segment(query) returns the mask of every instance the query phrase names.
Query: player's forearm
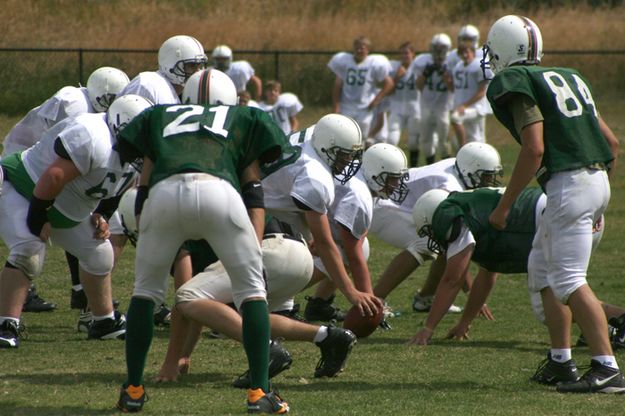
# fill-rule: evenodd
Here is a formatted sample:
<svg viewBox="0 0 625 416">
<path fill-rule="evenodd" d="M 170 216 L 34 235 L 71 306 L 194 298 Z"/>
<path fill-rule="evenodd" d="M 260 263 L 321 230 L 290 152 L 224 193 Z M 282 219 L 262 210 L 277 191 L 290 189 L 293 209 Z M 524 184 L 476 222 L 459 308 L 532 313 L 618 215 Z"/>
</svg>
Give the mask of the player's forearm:
<svg viewBox="0 0 625 416">
<path fill-rule="evenodd" d="M 481 268 L 475 279 L 466 304 L 464 312 L 460 322 L 469 325 L 478 315 L 482 307 L 492 290 L 495 284 L 497 275 L 496 273 L 489 272 Z"/>
<path fill-rule="evenodd" d="M 327 271 L 329 276 L 340 291 L 347 296 L 352 293 L 355 289 L 353 284 L 349 278 L 344 266 L 338 249 L 335 244 L 327 242 L 322 242 L 316 241 L 315 246 L 321 260 Z"/>
<path fill-rule="evenodd" d="M 462 287 L 464 280 L 462 274 L 455 270 L 451 270 L 447 268 L 440 282 L 436 291 L 431 309 L 425 322 L 426 327 L 434 330 L 438 324 L 446 314 L 456 297 Z"/>
<path fill-rule="evenodd" d="M 613 158 L 612 164 L 610 172 L 610 177 L 615 170 L 618 154 L 619 142 L 617 138 L 611 129 L 604 120 L 600 117 L 598 117 L 599 126 L 602 134 L 605 139 L 610 147 Z"/>
</svg>

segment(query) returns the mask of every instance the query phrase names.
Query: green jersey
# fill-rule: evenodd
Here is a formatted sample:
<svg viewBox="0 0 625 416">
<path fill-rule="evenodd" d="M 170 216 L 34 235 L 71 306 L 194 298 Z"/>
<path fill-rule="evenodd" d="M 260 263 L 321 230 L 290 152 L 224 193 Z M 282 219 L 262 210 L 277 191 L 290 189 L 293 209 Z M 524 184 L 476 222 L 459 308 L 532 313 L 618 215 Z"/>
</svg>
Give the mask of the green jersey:
<svg viewBox="0 0 625 416">
<path fill-rule="evenodd" d="M 123 160 L 133 160 L 139 157 L 147 156 L 154 164 L 150 180 L 150 186 L 172 175 L 187 172 L 204 172 L 221 178 L 227 181 L 240 191 L 239 177 L 243 170 L 257 159 L 264 163 L 269 163 L 280 157 L 283 148 L 289 144 L 282 131 L 265 112 L 256 108 L 232 106 L 158 105 L 148 109 L 138 116 L 121 131 L 119 139 L 119 150 Z"/>
<path fill-rule="evenodd" d="M 508 100 L 515 94 L 522 94 L 529 97 L 539 108 L 544 118 L 544 152 L 541 167 L 537 173 L 539 183 L 544 184 L 552 173 L 562 171 L 575 169 L 596 164 L 608 164 L 613 158 L 611 151 L 599 128 L 597 117 L 597 111 L 588 82 L 575 70 L 566 68 L 553 68 L 533 66 L 512 66 L 497 74 L 488 87 L 487 96 L 496 117 L 510 132 L 520 144 L 520 137 L 515 128 L 513 117 L 508 107 Z"/>
<path fill-rule="evenodd" d="M 449 197 L 439 205 L 433 216 L 432 225 L 433 238 L 445 247 L 457 238 L 460 231 L 459 226 L 463 223 L 469 228 L 475 240 L 475 246 L 471 259 L 482 267 L 492 272 L 511 273 L 520 273 L 527 272 L 527 262 L 536 228 L 535 218 L 536 204 L 542 193 L 539 188 L 525 188 L 514 203 L 508 216 L 506 228 L 502 230 L 497 230 L 491 226 L 488 219 L 490 214 L 497 205 L 501 197 L 503 189 L 487 188 L 481 188 L 471 191 L 451 193 Z"/>
</svg>

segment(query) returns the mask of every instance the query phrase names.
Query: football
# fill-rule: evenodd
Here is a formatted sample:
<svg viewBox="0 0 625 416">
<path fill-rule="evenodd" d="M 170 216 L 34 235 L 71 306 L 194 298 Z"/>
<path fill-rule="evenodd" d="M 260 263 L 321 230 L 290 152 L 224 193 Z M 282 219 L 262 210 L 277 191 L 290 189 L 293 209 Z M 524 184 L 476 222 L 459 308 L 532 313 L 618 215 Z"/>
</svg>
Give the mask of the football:
<svg viewBox="0 0 625 416">
<path fill-rule="evenodd" d="M 381 308 L 376 315 L 363 317 L 360 312 L 357 306 L 353 306 L 347 313 L 343 323 L 343 327 L 350 330 L 359 338 L 363 338 L 368 336 L 374 332 L 383 319 L 384 315 Z"/>
</svg>

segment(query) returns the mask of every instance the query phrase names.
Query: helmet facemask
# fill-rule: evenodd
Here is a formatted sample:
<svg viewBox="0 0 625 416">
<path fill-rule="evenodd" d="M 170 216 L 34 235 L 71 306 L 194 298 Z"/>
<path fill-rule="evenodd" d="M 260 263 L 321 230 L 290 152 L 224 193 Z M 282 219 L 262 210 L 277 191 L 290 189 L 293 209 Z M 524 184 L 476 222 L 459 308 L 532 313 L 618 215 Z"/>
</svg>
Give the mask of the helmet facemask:
<svg viewBox="0 0 625 416">
<path fill-rule="evenodd" d="M 501 178 L 503 175 L 503 169 L 491 170 L 483 170 L 481 169 L 474 172 L 466 174 L 470 182 L 471 183 L 467 184 L 469 189 L 472 189 L 484 187 L 498 187 L 502 184 L 497 177 Z"/>
<path fill-rule="evenodd" d="M 388 172 L 383 172 L 378 175 L 371 178 L 378 186 L 378 190 L 375 191 L 379 197 L 383 199 L 389 199 L 394 202 L 401 204 L 405 199 L 409 191 L 406 182 L 408 179 L 408 172 L 403 172 L 399 174 Z"/>
<path fill-rule="evenodd" d="M 482 47 L 482 57 L 480 60 L 480 67 L 481 67 L 484 79 L 488 80 L 492 79 L 491 74 L 495 74 L 498 70 L 493 64 L 493 60 L 496 59 L 496 55 L 493 54 L 491 49 L 486 43 Z"/>
<path fill-rule="evenodd" d="M 196 72 L 204 69 L 208 61 L 206 55 L 200 55 L 193 59 L 181 60 L 177 62 L 174 67 L 170 69 L 170 72 L 175 75 L 184 79 L 185 83 L 188 79 L 188 78 Z"/>
<path fill-rule="evenodd" d="M 425 224 L 418 232 L 419 237 L 424 238 L 428 238 L 427 245 L 428 250 L 438 255 L 439 255 L 444 251 L 441 245 L 437 241 L 433 239 L 433 234 L 432 229 L 430 224 Z"/>
<path fill-rule="evenodd" d="M 325 155 L 329 166 L 335 179 L 343 185 L 357 173 L 361 165 L 362 157 L 362 148 L 360 147 L 353 150 L 348 150 L 338 146 L 334 146 L 327 149 L 322 149 L 322 151 Z"/>
</svg>

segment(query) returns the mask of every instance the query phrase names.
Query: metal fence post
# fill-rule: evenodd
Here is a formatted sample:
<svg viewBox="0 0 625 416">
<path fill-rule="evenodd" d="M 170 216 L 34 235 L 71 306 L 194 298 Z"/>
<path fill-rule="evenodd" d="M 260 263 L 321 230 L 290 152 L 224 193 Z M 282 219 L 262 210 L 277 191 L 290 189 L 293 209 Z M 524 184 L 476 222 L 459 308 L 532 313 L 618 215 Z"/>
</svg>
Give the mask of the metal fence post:
<svg viewBox="0 0 625 416">
<path fill-rule="evenodd" d="M 275 80 L 279 80 L 279 72 L 280 74 L 279 63 L 280 51 L 275 51 L 274 53 L 274 57 L 275 75 Z"/>
<path fill-rule="evenodd" d="M 78 48 L 79 62 L 79 81 L 80 85 L 85 85 L 83 81 L 83 50 L 81 47 L 79 50 Z"/>
</svg>

